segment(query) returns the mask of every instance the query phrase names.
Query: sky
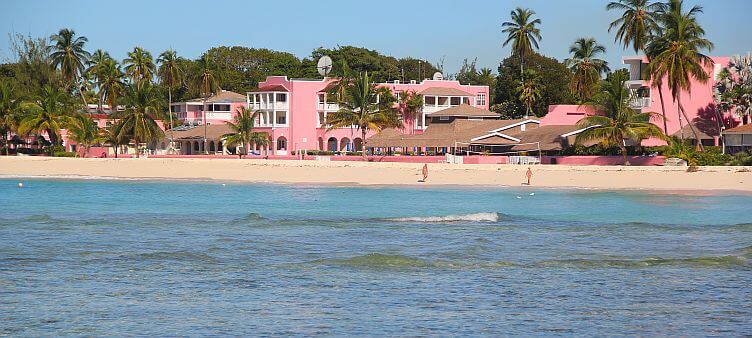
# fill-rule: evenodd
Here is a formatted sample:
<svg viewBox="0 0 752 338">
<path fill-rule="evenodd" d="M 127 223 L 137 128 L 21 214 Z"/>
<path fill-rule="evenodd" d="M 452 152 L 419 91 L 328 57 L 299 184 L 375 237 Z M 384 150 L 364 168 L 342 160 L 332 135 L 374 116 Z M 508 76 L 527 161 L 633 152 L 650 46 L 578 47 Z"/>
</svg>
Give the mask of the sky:
<svg viewBox="0 0 752 338">
<path fill-rule="evenodd" d="M 533 9 L 541 20 L 541 53 L 562 60 L 568 56 L 568 48 L 577 37 L 593 37 L 607 48 L 606 59 L 613 68 L 620 68 L 622 55 L 634 55 L 632 50 L 625 51 L 614 43 L 614 36 L 607 31 L 608 24 L 620 14 L 604 10 L 608 0 L 385 0 L 374 1 L 322 0 L 289 0 L 285 1 L 231 0 L 198 1 L 194 0 L 137 0 L 115 1 L 93 0 L 2 0 L 0 7 L 0 62 L 7 62 L 12 56 L 9 50 L 9 35 L 16 33 L 34 36 L 49 36 L 65 26 L 88 38 L 87 50 L 102 49 L 121 60 L 135 45 L 150 50 L 155 56 L 172 47 L 182 57 L 196 58 L 209 48 L 217 46 L 242 46 L 287 51 L 301 58 L 308 56 L 315 47 L 333 48 L 339 45 L 353 45 L 377 50 L 383 54 L 399 57 L 411 56 L 437 63 L 443 59 L 445 72 L 450 74 L 457 71 L 465 58 L 472 60 L 476 58 L 478 67 L 488 67 L 496 71 L 501 60 L 510 54 L 510 48 L 501 46 L 506 36 L 501 31 L 501 23 L 509 19 L 510 11 L 519 6 Z M 699 19 L 716 48 L 709 55 L 743 54 L 752 51 L 752 0 L 685 0 L 688 5 L 702 5 L 705 10 Z"/>
</svg>

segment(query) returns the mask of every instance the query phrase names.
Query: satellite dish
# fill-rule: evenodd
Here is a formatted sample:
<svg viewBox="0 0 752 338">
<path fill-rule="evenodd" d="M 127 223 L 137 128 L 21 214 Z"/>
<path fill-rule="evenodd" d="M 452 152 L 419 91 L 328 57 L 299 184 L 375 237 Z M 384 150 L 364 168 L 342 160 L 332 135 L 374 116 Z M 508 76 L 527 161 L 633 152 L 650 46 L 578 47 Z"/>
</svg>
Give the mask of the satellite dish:
<svg viewBox="0 0 752 338">
<path fill-rule="evenodd" d="M 433 80 L 440 81 L 442 81 L 444 78 L 442 73 L 441 72 L 437 72 L 433 74 Z"/>
<path fill-rule="evenodd" d="M 331 58 L 328 56 L 324 55 L 318 60 L 317 67 L 319 74 L 325 77 L 331 72 L 333 63 Z"/>
</svg>

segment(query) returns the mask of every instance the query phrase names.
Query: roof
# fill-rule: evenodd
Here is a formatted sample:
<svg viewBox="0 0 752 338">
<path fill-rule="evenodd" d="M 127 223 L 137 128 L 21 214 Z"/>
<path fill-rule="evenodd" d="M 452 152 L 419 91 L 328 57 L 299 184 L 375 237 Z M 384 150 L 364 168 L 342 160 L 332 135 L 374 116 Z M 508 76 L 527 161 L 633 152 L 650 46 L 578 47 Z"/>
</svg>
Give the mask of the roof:
<svg viewBox="0 0 752 338">
<path fill-rule="evenodd" d="M 173 129 L 165 131 L 165 139 L 169 139 L 172 138 L 176 140 L 203 140 L 205 135 L 204 133 L 205 129 L 204 126 L 186 127 L 181 126 Z M 206 139 L 210 140 L 214 140 L 222 138 L 222 136 L 231 132 L 230 128 L 227 124 L 221 123 L 223 124 L 216 124 L 206 125 Z"/>
<path fill-rule="evenodd" d="M 538 150 L 539 145 L 541 151 L 551 151 L 562 150 L 564 138 L 562 135 L 569 134 L 576 131 L 582 131 L 582 128 L 575 125 L 545 125 L 537 128 L 529 129 L 523 132 L 519 132 L 509 135 L 520 139 L 520 144 L 513 146 L 510 150 L 517 151 L 523 151 Z"/>
<path fill-rule="evenodd" d="M 483 109 L 471 106 L 467 104 L 461 104 L 461 105 L 452 107 L 428 114 L 428 116 L 433 117 L 441 117 L 445 116 L 450 117 L 491 117 L 498 118 L 500 114 Z"/>
<path fill-rule="evenodd" d="M 230 91 L 222 90 L 221 92 L 206 99 L 206 103 L 227 103 L 246 102 L 247 100 L 245 95 Z M 203 99 L 199 98 L 189 100 L 189 102 L 196 102 L 201 103 Z"/>
<path fill-rule="evenodd" d="M 503 129 L 505 127 L 519 123 L 522 120 L 455 120 L 449 123 L 431 123 L 423 134 L 405 135 L 393 129 L 387 129 L 376 135 L 367 139 L 366 144 L 370 147 L 455 147 L 458 143 L 470 143 L 473 138 L 488 134 L 493 130 Z"/>
<path fill-rule="evenodd" d="M 723 132 L 725 133 L 735 133 L 752 134 L 752 124 L 747 124 L 745 125 L 740 125 L 734 128 L 728 129 Z"/>
<path fill-rule="evenodd" d="M 697 132 L 699 137 L 701 140 L 710 139 L 710 140 L 714 139 L 714 136 L 718 136 L 718 128 L 717 124 L 713 121 L 705 120 L 701 120 L 697 121 L 693 121 L 692 124 Z M 679 136 L 683 134 L 684 138 L 689 139 L 694 139 L 695 137 L 689 124 L 683 126 L 680 130 L 671 135 L 674 136 Z"/>
<path fill-rule="evenodd" d="M 430 87 L 418 93 L 421 95 L 442 96 L 474 96 L 474 95 L 456 88 L 438 87 Z"/>
<path fill-rule="evenodd" d="M 286 86 L 279 84 L 275 84 L 277 85 L 269 85 L 260 87 L 255 90 L 250 91 L 252 92 L 289 92 L 289 91 Z"/>
</svg>

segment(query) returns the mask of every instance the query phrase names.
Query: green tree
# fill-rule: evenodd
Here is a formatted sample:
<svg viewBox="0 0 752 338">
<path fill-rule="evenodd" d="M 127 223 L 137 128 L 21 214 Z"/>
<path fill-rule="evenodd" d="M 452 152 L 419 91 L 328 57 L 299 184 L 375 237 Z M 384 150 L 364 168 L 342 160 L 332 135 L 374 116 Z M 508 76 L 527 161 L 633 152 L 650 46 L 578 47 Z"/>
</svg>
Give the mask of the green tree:
<svg viewBox="0 0 752 338">
<path fill-rule="evenodd" d="M 654 78 L 666 78 L 667 84 L 671 91 L 673 99 L 677 102 L 680 125 L 682 116 L 689 125 L 696 140 L 700 140 L 696 130 L 688 118 L 682 104 L 681 97 L 682 91 L 691 96 L 691 77 L 702 83 L 706 83 L 708 79 L 708 69 L 712 68 L 713 61 L 700 51 L 706 50 L 711 51 L 714 45 L 708 39 L 704 38 L 705 32 L 697 21 L 697 14 L 702 13 L 702 7 L 696 6 L 685 12 L 683 8 L 683 0 L 670 0 L 665 11 L 659 15 L 659 20 L 663 29 L 663 35 L 652 40 L 645 50 L 650 57 L 649 71 Z M 703 151 L 702 143 L 697 143 L 698 150 Z"/>
<path fill-rule="evenodd" d="M 7 141 L 9 137 L 19 126 L 22 114 L 21 99 L 14 87 L 10 82 L 4 80 L 0 80 L 0 129 L 2 132 L 2 142 L 6 150 L 5 154 L 8 154 Z"/>
<path fill-rule="evenodd" d="M 595 89 L 603 74 L 609 71 L 608 64 L 605 60 L 596 57 L 600 54 L 605 54 L 606 50 L 605 47 L 597 43 L 595 39 L 591 38 L 578 38 L 571 47 L 569 51 L 573 56 L 565 60 L 565 65 L 567 65 L 574 74 L 570 83 L 570 90 L 579 100 L 583 102 L 591 98 Z"/>
<path fill-rule="evenodd" d="M 92 145 L 99 143 L 102 140 L 100 130 L 96 122 L 90 117 L 84 114 L 76 114 L 67 120 L 66 125 L 68 139 L 79 144 L 79 151 L 82 157 L 86 157 Z"/>
<path fill-rule="evenodd" d="M 204 148 L 206 153 L 206 138 L 207 133 L 206 116 L 206 101 L 214 93 L 221 91 L 217 74 L 216 66 L 206 54 L 195 63 L 195 68 L 191 75 L 190 84 L 200 95 L 203 100 L 202 109 L 204 132 Z"/>
<path fill-rule="evenodd" d="M 163 109 L 162 99 L 157 87 L 146 82 L 139 85 L 129 85 L 126 89 L 124 97 L 126 108 L 123 112 L 116 112 L 114 117 L 120 121 L 116 124 L 116 132 L 119 137 L 128 137 L 133 139 L 136 151 L 136 157 L 139 157 L 140 152 L 139 148 L 141 143 L 146 143 L 155 142 L 162 138 L 164 134 L 157 121 L 164 121 L 167 113 Z"/>
<path fill-rule="evenodd" d="M 398 79 L 404 83 L 408 83 L 413 80 L 419 83 L 423 80 L 431 76 L 440 70 L 426 60 L 418 59 L 410 57 L 406 57 L 397 60 L 397 66 L 399 73 Z"/>
<path fill-rule="evenodd" d="M 105 63 L 109 60 L 112 59 L 108 52 L 98 49 L 93 53 L 92 53 L 85 73 L 90 74 L 93 78 L 94 81 L 98 86 L 101 82 Z M 97 107 L 100 112 L 102 109 L 103 101 L 101 88 L 100 86 L 97 96 Z"/>
<path fill-rule="evenodd" d="M 423 96 L 419 94 L 413 90 L 409 90 L 402 93 L 400 96 L 398 101 L 399 117 L 402 121 L 414 121 L 418 115 L 421 113 L 424 102 Z M 414 133 L 414 128 L 410 128 L 410 133 Z"/>
<path fill-rule="evenodd" d="M 249 147 L 254 144 L 261 146 L 267 146 L 269 142 L 269 137 L 267 133 L 253 131 L 258 112 L 255 112 L 245 107 L 240 107 L 233 118 L 233 122 L 226 122 L 232 131 L 232 132 L 222 136 L 227 147 L 235 147 L 240 146 L 240 151 L 237 152 L 240 160 L 242 156 L 249 153 Z"/>
<path fill-rule="evenodd" d="M 540 82 L 540 75 L 534 69 L 527 69 L 523 75 L 524 80 L 519 85 L 516 90 L 519 96 L 519 100 L 524 104 L 526 111 L 525 116 L 526 118 L 532 115 L 535 102 L 541 98 L 542 87 L 544 87 Z"/>
<path fill-rule="evenodd" d="M 21 123 L 18 129 L 18 134 L 37 133 L 46 132 L 53 146 L 57 146 L 61 144 L 61 136 L 60 132 L 68 118 L 66 113 L 70 107 L 69 102 L 69 98 L 58 87 L 48 83 L 42 90 L 41 95 L 38 96 L 34 113 L 24 119 Z"/>
<path fill-rule="evenodd" d="M 151 83 L 154 77 L 155 71 L 155 65 L 151 53 L 139 47 L 135 47 L 132 51 L 128 53 L 128 57 L 124 61 L 126 75 L 131 79 L 131 83 L 138 85 L 143 82 Z"/>
<path fill-rule="evenodd" d="M 258 83 L 265 80 L 267 76 L 280 75 L 292 77 L 304 77 L 301 73 L 301 61 L 293 54 L 266 49 L 260 49 L 237 46 L 222 46 L 209 49 L 205 54 L 215 66 L 221 88 L 241 93 L 249 92 L 256 87 Z"/>
<path fill-rule="evenodd" d="M 540 82 L 546 85 L 541 90 L 541 97 L 535 104 L 533 111 L 537 114 L 547 114 L 549 104 L 572 104 L 577 101 L 568 89 L 572 76 L 571 71 L 563 64 L 555 59 L 533 53 L 527 59 L 526 68 L 536 70 L 541 77 Z M 502 61 L 498 69 L 498 75 L 496 79 L 494 101 L 494 110 L 498 113 L 503 113 L 505 118 L 521 118 L 526 110 L 520 99 L 516 89 L 521 83 L 521 76 L 519 72 L 520 59 L 516 57 L 508 57 Z"/>
<path fill-rule="evenodd" d="M 174 150 L 172 147 L 174 136 L 173 138 L 174 132 L 172 129 L 174 126 L 174 122 L 172 118 L 172 90 L 184 81 L 184 72 L 180 58 L 174 50 L 171 49 L 161 53 L 157 61 L 160 65 L 158 69 L 158 77 L 162 85 L 168 89 L 168 106 L 170 119 L 169 123 L 170 133 L 170 151 Z"/>
<path fill-rule="evenodd" d="M 327 115 L 327 124 L 330 125 L 329 130 L 336 128 L 355 126 L 361 133 L 363 144 L 361 149 L 363 158 L 365 161 L 367 157 L 365 146 L 366 135 L 370 129 L 377 132 L 385 128 L 396 127 L 402 127 L 402 124 L 396 111 L 390 108 L 386 108 L 388 100 L 381 100 L 377 99 L 378 93 L 376 86 L 366 71 L 356 81 L 352 82 L 348 88 L 348 100 L 339 102 L 340 108 L 337 112 Z"/>
<path fill-rule="evenodd" d="M 587 101 L 586 104 L 594 106 L 599 115 L 585 117 L 578 122 L 578 127 L 589 128 L 577 135 L 575 144 L 581 144 L 588 141 L 599 141 L 609 146 L 615 146 L 619 148 L 623 157 L 624 165 L 630 165 L 627 156 L 626 142 L 630 140 L 639 142 L 644 139 L 654 137 L 664 140 L 668 138 L 659 127 L 650 122 L 651 118 L 661 118 L 658 114 L 653 112 L 637 113 L 630 107 L 631 93 L 625 84 L 629 77 L 623 72 L 616 72 L 601 84 L 599 93 L 594 96 L 592 100 Z"/>
<path fill-rule="evenodd" d="M 609 33 L 612 29 L 616 29 L 615 41 L 620 41 L 625 49 L 631 45 L 636 54 L 641 50 L 645 50 L 650 40 L 661 35 L 661 28 L 659 22 L 659 14 L 665 11 L 665 4 L 660 2 L 655 2 L 648 0 L 620 0 L 617 2 L 610 2 L 607 6 L 607 10 L 618 10 L 622 11 L 621 17 L 612 22 L 609 27 Z M 658 78 L 652 81 L 653 86 L 658 88 L 664 131 L 667 132 L 667 123 L 664 100 L 663 101 L 662 78 Z"/>
<path fill-rule="evenodd" d="M 512 45 L 512 56 L 516 55 L 520 60 L 520 76 L 523 76 L 524 63 L 526 58 L 533 53 L 533 48 L 539 49 L 539 41 L 543 39 L 540 34 L 540 29 L 536 26 L 541 24 L 541 19 L 532 19 L 536 13 L 532 10 L 518 7 L 510 13 L 511 21 L 502 22 L 503 32 L 507 34 L 507 38 L 502 46 L 507 46 L 511 41 Z"/>
<path fill-rule="evenodd" d="M 70 85 L 78 85 L 82 75 L 85 70 L 85 66 L 88 62 L 90 55 L 83 47 L 88 40 L 85 36 L 75 37 L 75 31 L 63 28 L 57 34 L 53 34 L 49 39 L 54 43 L 48 47 L 53 68 L 60 68 L 61 74 L 64 81 L 66 89 L 70 88 Z M 86 99 L 84 95 L 84 91 L 78 87 L 85 108 L 87 106 Z"/>
<path fill-rule="evenodd" d="M 107 59 L 98 71 L 99 72 L 98 79 L 98 85 L 101 97 L 109 106 L 112 113 L 116 113 L 118 98 L 121 97 L 125 90 L 126 85 L 124 80 L 125 76 L 117 62 L 113 59 Z"/>
<path fill-rule="evenodd" d="M 106 128 L 101 131 L 101 142 L 105 144 L 110 147 L 112 147 L 116 158 L 118 158 L 118 149 L 122 146 L 128 144 L 129 139 L 127 135 L 121 135 L 118 130 L 118 124 L 114 124 Z"/>
</svg>

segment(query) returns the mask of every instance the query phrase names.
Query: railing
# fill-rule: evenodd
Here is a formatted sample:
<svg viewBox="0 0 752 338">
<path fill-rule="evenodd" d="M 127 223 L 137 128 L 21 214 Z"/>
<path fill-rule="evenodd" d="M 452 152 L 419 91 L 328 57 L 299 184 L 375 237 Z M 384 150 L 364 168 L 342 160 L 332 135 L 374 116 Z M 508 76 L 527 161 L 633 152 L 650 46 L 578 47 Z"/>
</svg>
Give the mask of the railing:
<svg viewBox="0 0 752 338">
<path fill-rule="evenodd" d="M 255 110 L 285 110 L 289 109 L 289 102 L 251 102 L 250 105 L 250 109 Z"/>
<path fill-rule="evenodd" d="M 432 113 L 446 109 L 452 107 L 452 105 L 427 105 L 423 106 L 423 112 L 426 113 Z"/>
<path fill-rule="evenodd" d="M 635 98 L 630 101 L 630 107 L 634 109 L 640 109 L 645 108 L 650 106 L 651 102 L 651 98 L 649 97 L 644 97 L 642 98 Z"/>
<path fill-rule="evenodd" d="M 339 108 L 339 104 L 335 103 L 327 103 L 325 108 L 323 103 L 319 102 L 317 105 L 317 110 L 322 111 L 338 111 L 340 107 Z"/>
</svg>

